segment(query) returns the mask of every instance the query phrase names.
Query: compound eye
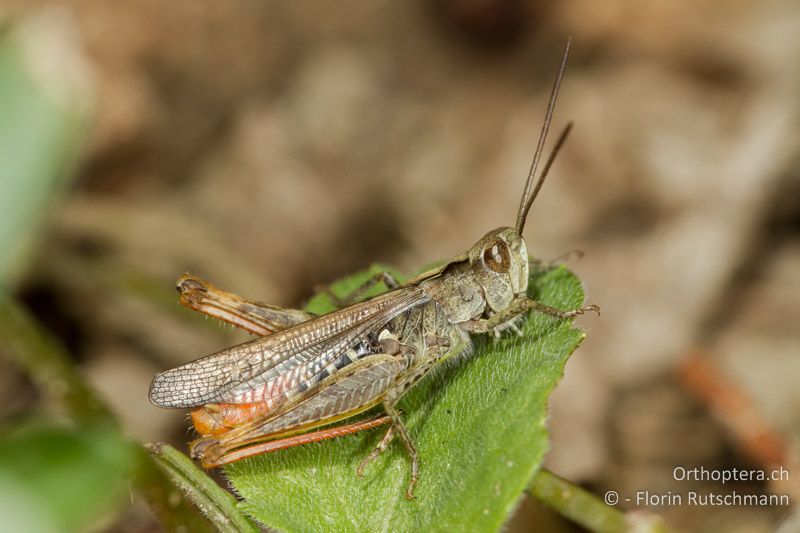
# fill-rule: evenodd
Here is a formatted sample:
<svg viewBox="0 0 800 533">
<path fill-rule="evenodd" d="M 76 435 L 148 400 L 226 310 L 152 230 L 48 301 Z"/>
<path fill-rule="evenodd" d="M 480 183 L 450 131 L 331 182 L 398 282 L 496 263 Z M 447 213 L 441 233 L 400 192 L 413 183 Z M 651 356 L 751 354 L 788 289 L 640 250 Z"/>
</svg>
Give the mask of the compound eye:
<svg viewBox="0 0 800 533">
<path fill-rule="evenodd" d="M 483 254 L 483 258 L 487 266 L 493 271 L 501 273 L 507 273 L 510 269 L 510 257 L 508 247 L 502 241 L 498 240 L 486 247 Z"/>
</svg>

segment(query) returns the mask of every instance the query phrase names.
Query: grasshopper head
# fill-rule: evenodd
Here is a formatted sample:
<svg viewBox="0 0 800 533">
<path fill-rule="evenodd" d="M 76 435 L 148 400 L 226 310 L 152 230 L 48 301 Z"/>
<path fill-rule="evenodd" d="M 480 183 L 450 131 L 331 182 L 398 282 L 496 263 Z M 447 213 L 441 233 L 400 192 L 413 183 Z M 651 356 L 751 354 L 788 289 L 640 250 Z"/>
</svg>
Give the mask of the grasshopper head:
<svg viewBox="0 0 800 533">
<path fill-rule="evenodd" d="M 468 253 L 471 268 L 476 279 L 483 289 L 486 301 L 492 311 L 498 312 L 508 307 L 515 296 L 522 295 L 527 291 L 529 264 L 527 248 L 522 235 L 527 215 L 559 151 L 571 130 L 571 122 L 566 126 L 558 138 L 537 181 L 535 177 L 541 155 L 543 151 L 572 40 L 568 40 L 550 97 L 545 118 L 518 210 L 515 227 L 503 227 L 487 233 Z"/>
<path fill-rule="evenodd" d="M 486 301 L 490 308 L 496 312 L 506 308 L 516 295 L 524 294 L 527 290 L 528 280 L 528 254 L 525 241 L 514 228 L 504 227 L 492 231 L 486 234 L 468 253 L 470 265 L 474 276 L 483 289 Z"/>
</svg>

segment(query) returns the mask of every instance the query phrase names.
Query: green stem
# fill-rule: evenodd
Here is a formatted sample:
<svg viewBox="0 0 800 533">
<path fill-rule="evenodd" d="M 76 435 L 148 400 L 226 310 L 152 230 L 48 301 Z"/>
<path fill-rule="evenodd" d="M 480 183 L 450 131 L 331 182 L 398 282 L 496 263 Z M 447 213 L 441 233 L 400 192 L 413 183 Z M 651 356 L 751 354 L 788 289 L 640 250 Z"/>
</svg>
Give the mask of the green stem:
<svg viewBox="0 0 800 533">
<path fill-rule="evenodd" d="M 0 290 L 0 354 L 6 357 L 26 374 L 47 400 L 63 409 L 80 425 L 89 427 L 104 425 L 118 429 L 119 425 L 114 415 L 77 372 L 68 355 L 56 340 L 49 334 L 9 296 Z M 134 482 L 137 490 L 145 499 L 164 527 L 169 530 L 210 531 L 210 524 L 194 511 L 189 503 L 180 496 L 167 477 L 138 445 L 130 443 L 142 461 Z"/>
<path fill-rule="evenodd" d="M 624 513 L 610 506 L 590 492 L 545 469 L 540 469 L 534 476 L 528 486 L 528 492 L 563 516 L 577 523 L 590 531 L 600 533 L 620 533 L 632 531 L 639 533 L 659 533 L 667 531 L 662 521 L 656 516 L 639 513 L 632 515 Z"/>
<path fill-rule="evenodd" d="M 57 342 L 48 334 L 14 301 L 7 295 L 0 291 L 0 352 L 25 372 L 46 399 L 65 409 L 73 419 L 80 423 L 92 424 L 99 423 L 118 427 L 116 420 L 97 395 L 86 384 L 74 368 L 68 356 Z"/>
<path fill-rule="evenodd" d="M 193 462 L 186 456 L 168 444 L 158 443 L 149 443 L 145 446 L 175 485 L 181 488 L 210 521 L 216 526 L 219 531 L 226 533 L 253 533 L 259 530 L 238 510 L 236 500 L 231 494 L 220 487 Z"/>
</svg>

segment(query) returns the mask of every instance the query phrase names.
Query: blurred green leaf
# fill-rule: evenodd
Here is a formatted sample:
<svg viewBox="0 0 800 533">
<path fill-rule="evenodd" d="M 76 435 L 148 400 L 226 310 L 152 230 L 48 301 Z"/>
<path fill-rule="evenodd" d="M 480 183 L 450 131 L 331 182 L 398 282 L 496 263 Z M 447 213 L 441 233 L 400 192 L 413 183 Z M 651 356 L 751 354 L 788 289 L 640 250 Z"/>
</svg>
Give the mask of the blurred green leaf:
<svg viewBox="0 0 800 533">
<path fill-rule="evenodd" d="M 128 480 L 134 466 L 136 455 L 131 445 L 122 440 L 115 429 L 78 430 L 62 427 L 41 425 L 6 431 L 0 442 L 0 515 L 5 531 L 72 531 L 84 529 L 110 513 L 128 497 Z"/>
<path fill-rule="evenodd" d="M 107 436 L 106 440 L 113 440 L 114 430 L 119 431 L 116 419 L 71 363 L 70 358 L 57 341 L 53 338 L 16 302 L 0 289 L 0 356 L 7 358 L 25 372 L 51 406 L 55 406 L 76 425 L 86 429 L 80 435 L 91 435 L 98 431 Z M 136 474 L 130 482 L 143 496 L 166 529 L 198 532 L 211 530 L 210 524 L 193 510 L 166 477 L 138 446 L 127 443 L 128 450 L 133 446 L 138 464 Z M 0 465 L 0 523 L 9 531 L 50 531 L 52 526 L 59 530 L 53 515 L 41 507 L 42 502 L 36 486 L 20 485 Z M 27 460 L 39 465 L 42 475 L 48 475 L 49 463 L 31 455 Z M 61 476 L 61 491 L 71 491 L 74 483 L 66 476 Z M 12 518 L 19 527 L 10 527 L 5 517 Z M 119 475 L 119 472 L 108 471 L 109 475 Z"/>
<path fill-rule="evenodd" d="M 475 337 L 475 354 L 445 365 L 414 388 L 400 404 L 420 454 L 421 472 L 414 502 L 403 498 L 409 477 L 409 463 L 402 445 L 395 441 L 386 453 L 368 468 L 365 479 L 355 477 L 356 466 L 380 440 L 383 431 L 364 433 L 256 457 L 232 465 L 225 470 L 235 491 L 245 499 L 241 508 L 265 525 L 287 531 L 329 530 L 334 531 L 492 531 L 502 526 L 540 464 L 547 447 L 546 417 L 548 396 L 562 374 L 564 363 L 585 336 L 569 322 L 533 312 L 522 327 L 524 336 L 507 335 L 498 341 Z M 579 280 L 564 268 L 532 274 L 529 293 L 542 303 L 570 310 L 582 304 L 585 297 Z M 334 285 L 331 289 L 341 295 L 372 275 L 368 270 Z M 321 299 L 312 301 L 313 311 L 320 311 Z"/>
<path fill-rule="evenodd" d="M 25 19 L 14 25 L 0 26 L 0 251 L 0 286 L 9 284 L 19 274 L 37 231 L 53 205 L 53 197 L 63 179 L 74 166 L 86 131 L 88 112 L 88 90 L 67 18 L 60 12 L 51 12 Z"/>
</svg>

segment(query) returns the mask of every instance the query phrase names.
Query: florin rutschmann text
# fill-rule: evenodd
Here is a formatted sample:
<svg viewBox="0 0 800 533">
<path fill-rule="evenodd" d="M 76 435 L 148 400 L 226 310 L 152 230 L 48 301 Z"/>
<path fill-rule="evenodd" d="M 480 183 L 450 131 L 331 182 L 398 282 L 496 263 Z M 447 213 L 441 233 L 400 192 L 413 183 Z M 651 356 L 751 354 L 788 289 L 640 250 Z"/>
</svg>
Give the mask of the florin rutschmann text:
<svg viewBox="0 0 800 533">
<path fill-rule="evenodd" d="M 727 490 L 723 492 L 690 490 L 686 491 L 676 491 L 638 490 L 632 495 L 621 495 L 615 490 L 605 492 L 604 499 L 607 504 L 614 505 L 622 501 L 637 507 L 714 506 L 758 506 L 781 507 L 789 506 L 790 500 L 788 494 L 772 493 L 747 493 L 735 490 Z M 717 483 L 721 485 L 734 482 L 757 482 L 778 483 L 772 488 L 789 481 L 789 471 L 781 466 L 774 469 L 741 469 L 737 468 L 721 469 L 708 469 L 704 467 L 690 467 L 678 466 L 673 469 L 672 476 L 674 481 L 681 482 Z"/>
</svg>

